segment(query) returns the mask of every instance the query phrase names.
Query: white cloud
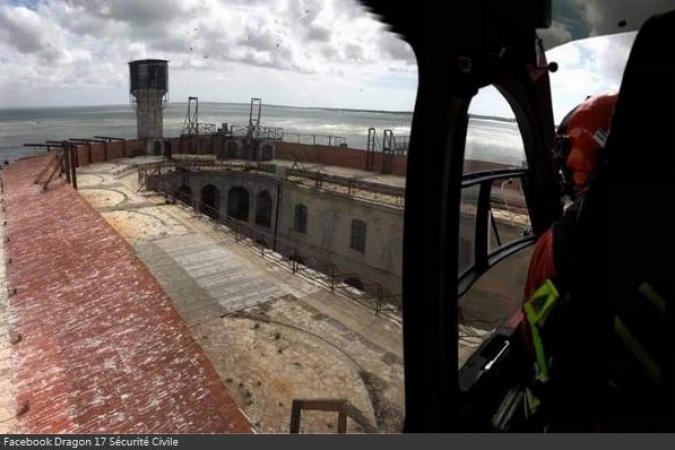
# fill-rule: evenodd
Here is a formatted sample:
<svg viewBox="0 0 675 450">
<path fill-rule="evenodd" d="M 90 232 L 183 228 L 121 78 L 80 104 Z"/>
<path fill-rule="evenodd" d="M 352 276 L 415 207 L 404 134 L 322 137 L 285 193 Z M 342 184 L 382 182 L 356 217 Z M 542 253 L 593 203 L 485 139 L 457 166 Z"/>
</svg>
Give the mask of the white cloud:
<svg viewBox="0 0 675 450">
<path fill-rule="evenodd" d="M 62 34 L 57 26 L 35 12 L 23 6 L 19 6 L 11 9 L 0 8 L 0 40 L 21 54 L 32 54 L 47 62 L 57 62 L 62 53 L 61 48 L 63 44 Z"/>
<path fill-rule="evenodd" d="M 542 30 L 538 33 L 543 40 L 545 48 L 552 48 L 570 41 L 572 38 L 572 34 L 564 24 L 555 20 L 553 20 L 550 27 L 548 29 Z"/>
<path fill-rule="evenodd" d="M 586 96 L 615 92 L 619 90 L 624 70 L 636 32 L 632 32 L 609 36 L 601 36 L 573 42 L 555 48 L 546 53 L 548 60 L 557 62 L 559 66 L 558 72 L 550 74 L 553 103 L 556 122 L 560 121 L 568 111 L 584 100 Z"/>
<path fill-rule="evenodd" d="M 615 33 L 637 31 L 646 20 L 653 15 L 666 12 L 672 10 L 675 4 L 672 0 L 552 0 L 552 26 L 548 29 L 540 31 L 546 50 L 570 41 Z"/>
<path fill-rule="evenodd" d="M 262 74 L 279 81 L 278 85 L 263 88 L 270 96 L 264 100 L 273 103 L 283 100 L 298 105 L 305 96 L 307 83 L 326 86 L 315 99 L 323 99 L 336 106 L 380 108 L 379 103 L 389 103 L 396 110 L 409 110 L 413 107 L 415 90 L 393 82 L 386 102 L 360 95 L 351 97 L 335 90 L 340 86 L 350 90 L 351 83 L 365 85 L 375 80 L 401 76 L 407 80 L 415 76 L 414 60 L 406 44 L 399 42 L 354 0 L 36 0 L 27 6 L 18 6 L 14 0 L 0 0 L 0 107 L 11 105 L 38 105 L 47 100 L 61 104 L 121 103 L 126 101 L 127 62 L 134 59 L 157 58 L 170 60 L 171 98 L 178 101 L 194 93 L 194 86 L 203 86 L 206 80 L 227 78 L 230 82 L 211 86 L 207 91 L 205 101 L 245 101 L 251 96 L 262 96 L 249 82 Z M 78 87 L 94 88 L 107 95 L 77 95 Z M 318 104 L 309 97 L 308 104 Z"/>
<path fill-rule="evenodd" d="M 574 0 L 578 7 L 583 9 L 586 18 L 590 29 L 591 35 L 598 35 L 619 32 L 624 28 L 633 30 L 639 28 L 640 25 L 652 15 L 669 11 L 673 9 L 674 5 L 672 0 L 580 0 Z"/>
<path fill-rule="evenodd" d="M 624 70 L 636 33 L 631 32 L 608 36 L 600 36 L 572 42 L 554 48 L 547 52 L 547 59 L 558 63 L 558 71 L 550 74 L 551 89 L 554 117 L 556 124 L 574 107 L 585 100 L 588 95 L 596 95 L 615 92 L 619 90 Z M 513 113 L 507 102 L 496 89 L 489 87 L 481 90 L 470 105 L 470 112 L 475 114 L 494 115 L 513 117 Z"/>
<path fill-rule="evenodd" d="M 377 109 L 413 110 L 417 78 L 415 58 L 408 44 L 388 32 L 355 0 L 33 0 L 21 6 L 9 0 L 0 0 L 0 106 L 57 104 L 125 103 L 128 99 L 127 61 L 145 58 L 159 58 L 170 60 L 170 99 L 184 102 L 188 95 L 197 95 L 206 101 L 246 101 L 255 95 L 268 103 Z M 617 89 L 634 34 L 630 33 L 609 38 L 595 38 L 557 47 L 548 52 L 549 59 L 559 62 L 559 72 L 551 74 L 556 120 L 587 95 Z M 472 110 L 485 114 L 509 114 L 495 91 L 489 91 L 473 103 Z M 548 38 L 562 42 L 570 37 L 570 25 L 556 22 Z M 589 11 L 589 26 L 601 29 L 604 25 Z M 597 10 L 608 2 L 592 3 Z"/>
</svg>

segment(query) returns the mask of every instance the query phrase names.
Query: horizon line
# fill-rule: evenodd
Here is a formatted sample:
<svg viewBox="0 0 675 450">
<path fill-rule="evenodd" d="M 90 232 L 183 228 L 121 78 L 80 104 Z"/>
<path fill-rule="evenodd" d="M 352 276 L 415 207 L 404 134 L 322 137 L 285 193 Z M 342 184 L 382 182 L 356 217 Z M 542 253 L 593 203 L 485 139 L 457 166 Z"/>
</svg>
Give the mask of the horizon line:
<svg viewBox="0 0 675 450">
<path fill-rule="evenodd" d="M 0 107 L 0 110 L 27 109 L 45 109 L 68 108 L 87 108 L 113 106 L 115 107 L 128 106 L 133 107 L 133 103 L 106 103 L 104 104 L 80 104 L 58 105 L 31 105 L 27 106 L 13 105 Z M 320 109 L 350 111 L 375 112 L 379 112 L 399 114 L 412 114 L 414 111 L 396 110 L 390 110 L 362 109 L 350 107 L 313 106 L 306 106 L 286 104 L 267 103 L 263 103 L 262 107 L 269 106 L 304 109 Z M 201 101 L 202 104 L 226 104 L 249 105 L 249 102 L 225 101 Z M 166 104 L 187 104 L 187 101 L 171 101 Z"/>
<path fill-rule="evenodd" d="M 415 111 L 389 110 L 363 109 L 344 107 L 314 106 L 309 106 L 289 105 L 269 103 L 267 104 L 263 103 L 262 106 L 269 106 L 286 108 L 305 109 L 327 110 L 376 113 L 399 114 L 408 114 L 412 115 Z M 73 108 L 119 107 L 128 106 L 133 108 L 133 103 L 118 103 L 116 104 L 94 104 L 72 105 L 55 105 L 33 106 L 18 106 L 0 107 L 0 111 L 15 110 L 44 109 Z M 515 117 L 508 117 L 485 114 L 478 114 L 468 113 L 469 117 L 474 117 L 488 119 L 500 120 L 512 122 L 516 121 Z M 203 101 L 202 104 L 220 104 L 249 105 L 249 103 L 241 102 L 207 101 Z M 186 104 L 189 102 L 170 102 L 167 104 Z"/>
</svg>

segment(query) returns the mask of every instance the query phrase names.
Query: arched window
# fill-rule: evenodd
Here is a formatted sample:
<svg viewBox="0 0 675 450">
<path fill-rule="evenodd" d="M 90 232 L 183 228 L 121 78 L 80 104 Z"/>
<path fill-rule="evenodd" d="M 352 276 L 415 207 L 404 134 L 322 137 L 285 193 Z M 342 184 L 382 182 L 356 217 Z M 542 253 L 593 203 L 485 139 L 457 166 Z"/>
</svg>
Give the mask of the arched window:
<svg viewBox="0 0 675 450">
<path fill-rule="evenodd" d="M 249 209 L 249 195 L 248 190 L 243 187 L 238 186 L 230 189 L 228 193 L 227 215 L 237 220 L 248 221 Z"/>
<path fill-rule="evenodd" d="M 296 232 L 305 234 L 307 227 L 307 207 L 302 204 L 298 204 L 295 206 L 294 225 L 294 231 Z"/>
<path fill-rule="evenodd" d="M 458 276 L 475 267 L 484 269 L 490 266 L 489 259 L 493 253 L 523 238 L 530 228 L 529 215 L 525 194 L 524 174 L 517 172 L 527 167 L 527 159 L 521 130 L 515 118 L 515 113 L 502 93 L 493 86 L 489 86 L 480 90 L 472 100 L 470 110 L 471 114 L 467 128 L 464 171 L 464 175 L 483 172 L 487 174 L 496 171 L 515 171 L 513 175 L 493 178 L 489 191 L 483 190 L 482 184 L 474 184 L 466 185 L 462 188 L 458 264 Z M 489 195 L 488 208 L 479 212 L 479 207 L 481 195 Z M 482 259 L 476 260 L 476 249 L 477 245 L 480 253 L 486 250 Z M 486 230 L 476 231 L 477 224 L 486 223 Z M 514 286 L 513 291 L 517 293 L 518 287 Z"/>
<path fill-rule="evenodd" d="M 365 222 L 361 220 L 353 219 L 351 225 L 351 231 L 350 248 L 354 249 L 363 253 L 365 253 L 366 243 L 367 230 L 367 226 Z"/>
<path fill-rule="evenodd" d="M 463 185 L 461 192 L 461 205 L 459 210 L 458 275 L 461 279 L 458 304 L 465 324 L 473 326 L 474 318 L 480 318 L 481 327 L 495 327 L 522 307 L 523 289 L 528 270 L 532 246 L 526 247 L 530 226 L 529 212 L 525 195 L 527 171 L 527 160 L 522 130 L 515 118 L 515 112 L 503 94 L 493 86 L 482 88 L 471 102 L 463 170 L 467 183 Z M 496 265 L 494 261 L 500 261 L 495 256 L 509 251 L 507 261 Z M 482 182 L 472 183 L 471 178 L 478 180 L 487 175 Z M 521 245 L 521 250 L 511 251 Z"/>
<path fill-rule="evenodd" d="M 208 184 L 201 189 L 200 206 L 200 211 L 204 214 L 210 217 L 218 219 L 219 215 L 219 191 L 214 185 Z"/>
<path fill-rule="evenodd" d="M 267 191 L 263 191 L 258 194 L 256 201 L 255 224 L 270 228 L 271 225 L 272 207 L 272 199 L 270 195 Z"/>
</svg>

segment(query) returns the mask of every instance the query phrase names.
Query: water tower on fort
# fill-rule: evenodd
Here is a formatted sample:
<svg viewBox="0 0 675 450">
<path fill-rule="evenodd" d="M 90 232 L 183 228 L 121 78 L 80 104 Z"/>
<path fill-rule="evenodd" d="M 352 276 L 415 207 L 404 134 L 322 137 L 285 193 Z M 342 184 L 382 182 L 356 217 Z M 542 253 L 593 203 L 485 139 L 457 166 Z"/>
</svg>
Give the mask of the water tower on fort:
<svg viewBox="0 0 675 450">
<path fill-rule="evenodd" d="M 129 63 L 130 71 L 130 94 L 132 103 L 136 103 L 137 113 L 137 137 L 141 139 L 145 138 L 150 139 L 161 138 L 163 134 L 163 109 L 167 98 L 168 88 L 168 61 L 152 59 L 133 61 Z"/>
</svg>

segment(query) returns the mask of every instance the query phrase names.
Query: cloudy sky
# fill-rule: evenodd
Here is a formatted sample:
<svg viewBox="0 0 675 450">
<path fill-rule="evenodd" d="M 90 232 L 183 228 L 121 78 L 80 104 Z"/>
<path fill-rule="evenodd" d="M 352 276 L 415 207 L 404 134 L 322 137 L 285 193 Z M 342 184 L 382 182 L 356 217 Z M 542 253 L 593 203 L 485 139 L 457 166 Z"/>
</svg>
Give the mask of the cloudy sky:
<svg viewBox="0 0 675 450">
<path fill-rule="evenodd" d="M 413 109 L 417 79 L 414 56 L 407 45 L 392 34 L 354 0 L 0 0 L 0 107 L 108 104 L 121 104 L 128 101 L 128 60 L 148 58 L 168 59 L 170 63 L 170 101 L 183 103 L 189 94 L 199 96 L 202 101 L 247 102 L 253 96 L 261 97 L 265 103 L 305 106 L 317 106 L 409 111 Z M 621 75 L 635 33 L 625 33 L 616 36 L 593 38 L 557 47 L 549 52 L 549 58 L 560 63 L 560 70 L 551 76 L 557 120 L 587 95 L 619 89 Z M 585 8 L 588 18 L 584 30 L 575 29 L 564 21 L 556 22 L 546 38 L 550 45 L 569 39 L 577 33 L 602 32 L 607 12 Z M 509 115 L 509 111 L 494 92 L 488 91 L 475 100 L 472 110 L 477 113 Z"/>
</svg>

